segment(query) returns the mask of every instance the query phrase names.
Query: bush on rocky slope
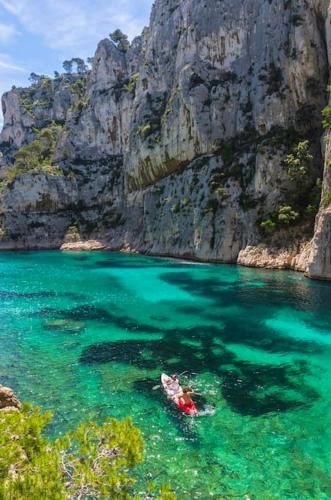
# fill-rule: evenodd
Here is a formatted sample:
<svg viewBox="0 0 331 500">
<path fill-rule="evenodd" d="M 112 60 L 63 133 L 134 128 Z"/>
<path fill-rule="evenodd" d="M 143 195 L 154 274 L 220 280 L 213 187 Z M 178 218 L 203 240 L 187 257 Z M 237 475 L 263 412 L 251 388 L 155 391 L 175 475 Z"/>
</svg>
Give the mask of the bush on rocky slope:
<svg viewBox="0 0 331 500">
<path fill-rule="evenodd" d="M 50 126 L 36 131 L 36 138 L 31 142 L 17 151 L 14 156 L 15 162 L 13 166 L 6 171 L 5 179 L 6 183 L 12 183 L 19 175 L 36 170 L 37 171 L 44 171 L 52 175 L 61 175 L 62 171 L 58 166 L 54 165 L 54 154 L 57 142 L 63 127 L 53 124 Z"/>
<path fill-rule="evenodd" d="M 166 486 L 157 493 L 150 491 L 135 497 L 134 490 L 135 481 L 130 472 L 142 461 L 144 444 L 141 432 L 133 426 L 131 419 L 127 418 L 122 421 L 108 418 L 102 426 L 92 422 L 81 424 L 75 432 L 69 433 L 54 441 L 44 437 L 43 432 L 51 417 L 50 412 L 43 413 L 38 409 L 25 404 L 21 412 L 0 412 L 0 499 L 14 499 L 40 498 L 57 500 L 69 498 L 110 498 L 122 500 L 145 498 L 164 500 L 174 500 L 175 497 Z"/>
</svg>

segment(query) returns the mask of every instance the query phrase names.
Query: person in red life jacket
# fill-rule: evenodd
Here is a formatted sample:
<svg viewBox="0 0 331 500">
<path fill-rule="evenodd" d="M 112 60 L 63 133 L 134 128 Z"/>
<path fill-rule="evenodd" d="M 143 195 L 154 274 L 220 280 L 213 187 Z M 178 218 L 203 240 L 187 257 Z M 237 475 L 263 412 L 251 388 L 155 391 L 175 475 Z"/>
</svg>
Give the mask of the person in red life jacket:
<svg viewBox="0 0 331 500">
<path fill-rule="evenodd" d="M 194 394 L 194 390 L 191 388 L 187 387 L 183 387 L 182 392 L 182 393 L 179 397 L 179 402 L 189 408 L 195 407 L 194 406 L 194 402 L 191 397 L 191 394 Z"/>
</svg>

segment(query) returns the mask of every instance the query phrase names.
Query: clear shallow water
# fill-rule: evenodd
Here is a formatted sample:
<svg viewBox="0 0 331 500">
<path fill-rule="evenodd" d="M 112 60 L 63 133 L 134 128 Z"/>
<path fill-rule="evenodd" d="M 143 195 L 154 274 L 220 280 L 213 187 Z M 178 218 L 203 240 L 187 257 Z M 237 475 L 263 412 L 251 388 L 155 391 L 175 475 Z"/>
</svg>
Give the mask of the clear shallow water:
<svg viewBox="0 0 331 500">
<path fill-rule="evenodd" d="M 149 473 L 159 483 L 169 483 L 175 487 L 179 498 L 233 498 L 280 499 L 331 498 L 331 310 L 331 285 L 310 281 L 295 273 L 264 271 L 228 266 L 200 265 L 168 260 L 113 254 L 63 254 L 59 252 L 27 253 L 0 253 L 0 383 L 13 387 L 22 400 L 31 401 L 54 412 L 54 421 L 49 431 L 52 436 L 75 427 L 80 421 L 110 415 L 120 418 L 132 414 L 135 423 L 143 430 L 147 445 L 145 462 L 138 472 L 140 478 Z M 204 415 L 194 419 L 182 415 L 166 401 L 161 392 L 152 390 L 162 370 L 169 372 L 191 371 L 188 378 L 203 395 L 196 400 Z"/>
</svg>

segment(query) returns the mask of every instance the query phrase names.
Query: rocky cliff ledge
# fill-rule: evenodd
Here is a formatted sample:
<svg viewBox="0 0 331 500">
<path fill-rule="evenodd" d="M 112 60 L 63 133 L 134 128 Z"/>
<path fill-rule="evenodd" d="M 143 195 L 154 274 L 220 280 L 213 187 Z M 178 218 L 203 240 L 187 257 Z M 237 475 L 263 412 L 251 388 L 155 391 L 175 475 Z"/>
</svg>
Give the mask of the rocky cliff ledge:
<svg viewBox="0 0 331 500">
<path fill-rule="evenodd" d="M 3 96 L 4 127 L 0 137 L 1 157 L 1 177 L 0 248 L 59 248 L 65 241 L 96 240 L 111 249 L 129 248 L 143 253 L 185 257 L 210 261 L 239 263 L 245 265 L 296 268 L 318 278 L 331 278 L 331 188 L 328 104 L 327 86 L 329 82 L 331 45 L 329 0 L 217 0 L 157 0 L 153 7 L 149 27 L 126 48 L 107 39 L 99 42 L 91 69 L 83 74 L 59 75 L 55 79 L 43 78 L 28 88 L 14 89 Z M 323 131 L 321 112 L 326 109 Z"/>
<path fill-rule="evenodd" d="M 0 412 L 3 411 L 11 411 L 15 410 L 15 411 L 21 408 L 21 404 L 19 400 L 17 399 L 12 390 L 12 389 L 0 385 Z"/>
</svg>

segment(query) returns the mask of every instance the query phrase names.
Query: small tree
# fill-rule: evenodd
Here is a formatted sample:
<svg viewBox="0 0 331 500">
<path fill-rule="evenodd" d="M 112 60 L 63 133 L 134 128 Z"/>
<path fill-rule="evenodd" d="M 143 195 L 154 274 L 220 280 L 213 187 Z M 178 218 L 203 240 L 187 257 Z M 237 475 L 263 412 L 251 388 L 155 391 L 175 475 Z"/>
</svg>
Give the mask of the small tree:
<svg viewBox="0 0 331 500">
<path fill-rule="evenodd" d="M 54 78 L 56 79 L 60 78 L 60 73 L 58 71 L 54 71 Z"/>
<path fill-rule="evenodd" d="M 122 52 L 126 52 L 129 48 L 130 47 L 130 43 L 128 39 L 128 36 L 124 34 L 123 33 L 120 29 L 116 29 L 114 32 L 110 33 L 109 37 L 113 42 Z"/>
<path fill-rule="evenodd" d="M 261 222 L 260 225 L 261 229 L 267 234 L 271 234 L 275 232 L 277 228 L 277 226 L 275 222 L 270 219 L 268 219 L 266 220 Z"/>
<path fill-rule="evenodd" d="M 87 71 L 87 67 L 83 59 L 77 57 L 72 59 L 73 64 L 77 65 L 76 66 L 76 70 L 78 74 L 85 74 Z"/>
<path fill-rule="evenodd" d="M 43 75 L 38 75 L 37 73 L 33 72 L 32 72 L 29 77 L 29 81 L 33 82 L 31 83 L 37 85 L 41 83 L 41 81 L 46 77 Z"/>
<path fill-rule="evenodd" d="M 87 66 L 82 58 L 76 57 L 69 60 L 67 60 L 63 62 L 63 67 L 66 72 L 66 73 L 71 74 L 73 71 L 75 65 L 76 72 L 79 74 L 85 74 L 87 71 Z"/>
<path fill-rule="evenodd" d="M 63 67 L 65 71 L 67 74 L 71 74 L 72 73 L 73 65 L 73 61 L 71 60 L 65 60 L 63 63 Z"/>
<path fill-rule="evenodd" d="M 294 147 L 293 152 L 286 157 L 285 162 L 288 168 L 287 172 L 291 181 L 295 182 L 297 185 L 301 186 L 306 184 L 312 167 L 313 157 L 311 153 L 311 149 L 309 141 L 305 139 L 305 141 L 300 142 Z"/>
<path fill-rule="evenodd" d="M 279 208 L 278 213 L 278 220 L 279 222 L 287 225 L 295 221 L 299 218 L 299 213 L 293 210 L 291 206 L 289 205 L 284 205 Z"/>
</svg>

